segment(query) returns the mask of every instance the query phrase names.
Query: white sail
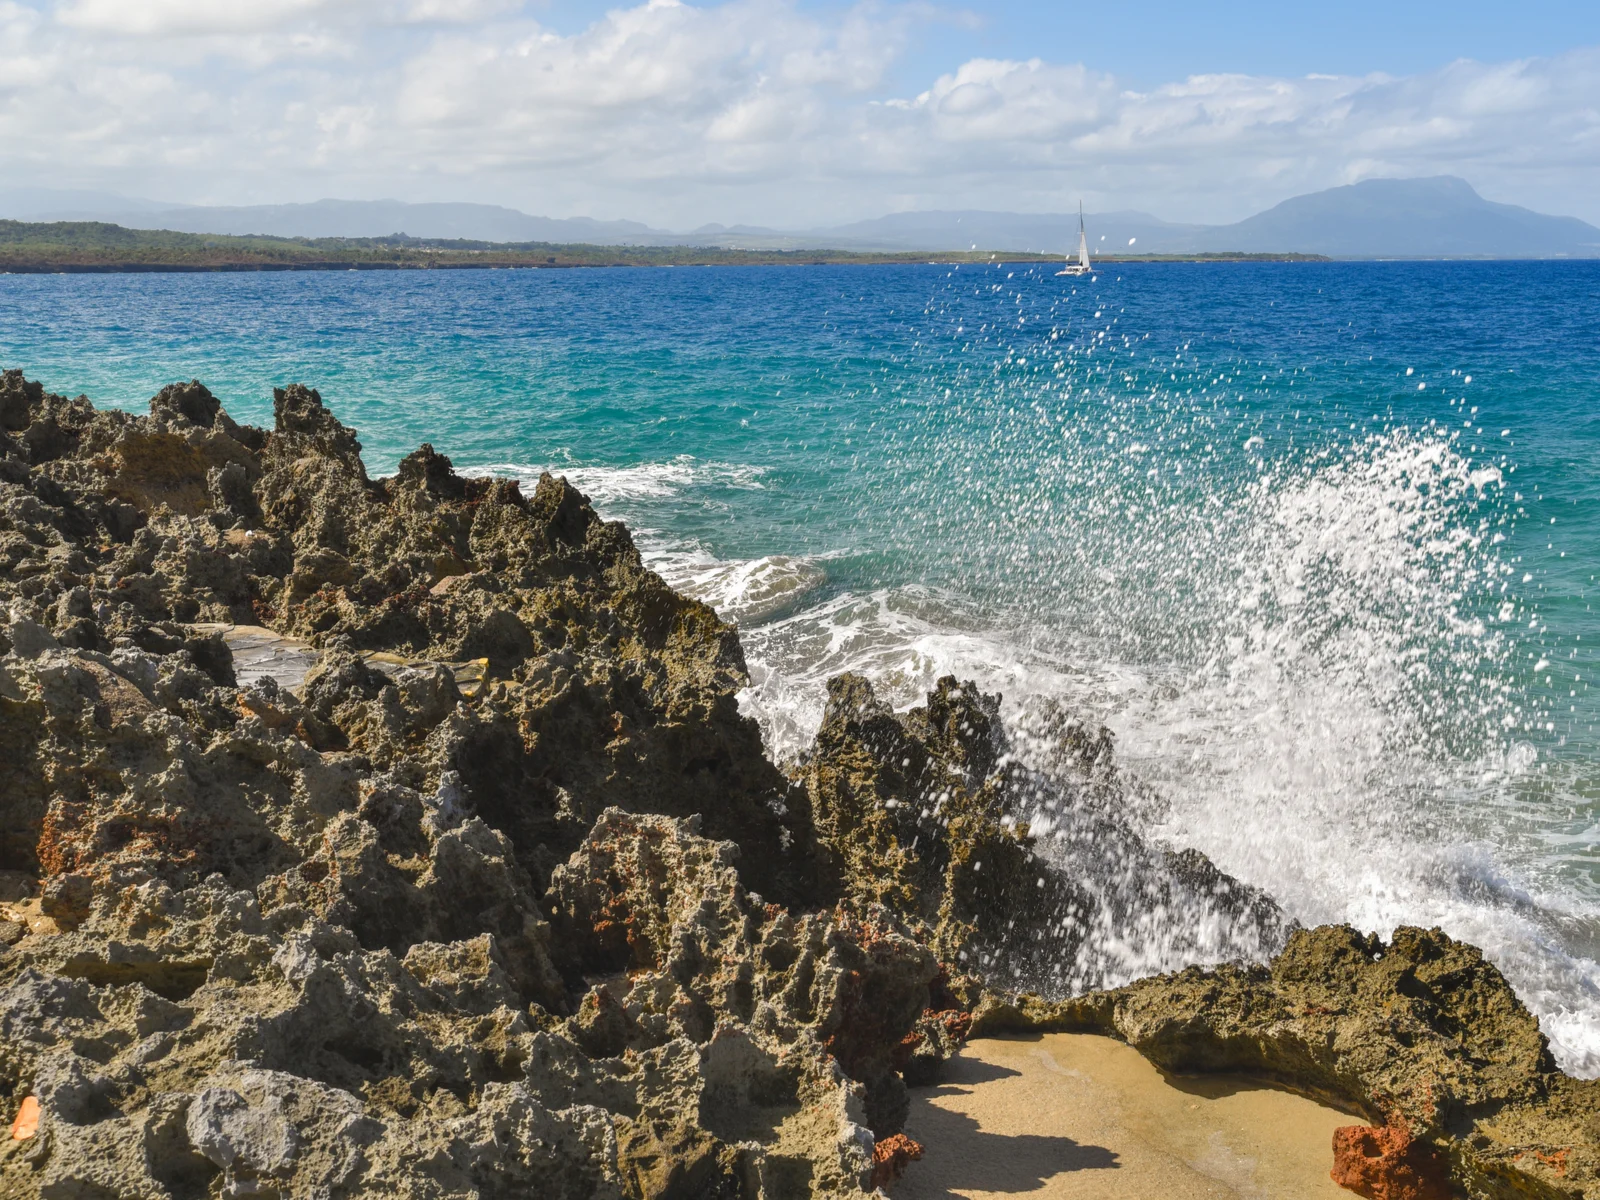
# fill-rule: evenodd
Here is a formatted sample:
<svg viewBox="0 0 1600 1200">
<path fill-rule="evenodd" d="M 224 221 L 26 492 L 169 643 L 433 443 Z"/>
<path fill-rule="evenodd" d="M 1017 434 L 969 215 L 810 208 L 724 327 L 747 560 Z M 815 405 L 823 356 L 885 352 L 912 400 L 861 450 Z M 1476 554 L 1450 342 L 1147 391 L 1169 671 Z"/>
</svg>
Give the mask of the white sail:
<svg viewBox="0 0 1600 1200">
<path fill-rule="evenodd" d="M 1057 272 L 1057 276 L 1077 276 L 1088 274 L 1091 270 L 1086 235 L 1084 228 L 1082 212 L 1080 203 L 1080 233 L 1077 251 L 1077 264 L 1073 263 L 1072 258 L 1068 256 L 1062 270 Z"/>
</svg>

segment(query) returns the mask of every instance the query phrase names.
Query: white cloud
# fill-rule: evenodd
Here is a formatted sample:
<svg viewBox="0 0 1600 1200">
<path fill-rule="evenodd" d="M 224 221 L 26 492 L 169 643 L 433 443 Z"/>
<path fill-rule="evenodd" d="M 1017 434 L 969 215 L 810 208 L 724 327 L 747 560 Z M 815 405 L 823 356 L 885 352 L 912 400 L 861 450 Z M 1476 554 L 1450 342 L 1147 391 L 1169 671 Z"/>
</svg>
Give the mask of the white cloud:
<svg viewBox="0 0 1600 1200">
<path fill-rule="evenodd" d="M 462 23 L 482 20 L 514 6 L 506 0 L 220 0 L 66 0 L 56 11 L 61 24 L 92 33 L 173 37 L 262 33 L 287 29 L 309 22 L 362 25 L 422 23 Z"/>
<path fill-rule="evenodd" d="M 1092 72 L 1080 65 L 1048 65 L 1037 59 L 1026 62 L 974 59 L 936 81 L 933 87 L 910 102 L 891 103 L 890 109 L 926 120 L 941 138 L 952 141 L 1055 141 L 1081 133 L 1106 116 L 1117 95 L 1111 76 Z"/>
<path fill-rule="evenodd" d="M 311 16 L 331 6 L 323 0 L 263 0 L 257 3 L 214 3 L 201 0 L 77 0 L 64 6 L 58 13 L 62 23 L 85 31 L 146 35 L 190 35 L 198 33 L 231 33 L 260 31 L 275 28 L 296 19 Z"/>
<path fill-rule="evenodd" d="M 484 199 L 557 215 L 580 212 L 686 225 L 715 220 L 789 224 L 851 219 L 905 206 L 1061 209 L 1081 194 L 1092 207 L 1142 207 L 1174 219 L 1230 220 L 1295 193 L 1377 175 L 1463 174 L 1493 198 L 1600 218 L 1600 50 L 1496 64 L 1461 62 L 1413 78 L 1201 75 L 1135 93 L 1092 64 L 974 58 L 905 92 L 888 82 L 925 10 L 872 4 L 818 16 L 783 0 L 736 0 L 713 8 L 663 2 L 615 10 L 577 33 L 556 34 L 513 0 L 68 0 L 46 11 L 0 0 L 0 172 L 31 185 L 105 186 L 175 199 L 251 202 L 333 195 Z"/>
</svg>

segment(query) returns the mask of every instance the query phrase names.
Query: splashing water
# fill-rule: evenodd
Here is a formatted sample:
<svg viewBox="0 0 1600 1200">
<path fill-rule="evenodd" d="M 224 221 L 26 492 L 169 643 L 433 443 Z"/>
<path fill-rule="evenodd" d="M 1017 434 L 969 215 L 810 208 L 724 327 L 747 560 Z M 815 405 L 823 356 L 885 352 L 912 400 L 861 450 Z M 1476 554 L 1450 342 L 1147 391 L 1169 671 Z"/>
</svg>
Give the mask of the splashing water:
<svg viewBox="0 0 1600 1200">
<path fill-rule="evenodd" d="M 1042 768 L 1049 748 L 1029 733 L 1055 704 L 1113 729 L 1128 794 L 1116 809 L 1033 813 L 1044 854 L 1069 871 L 1098 854 L 1103 904 L 1080 955 L 1044 980 L 1067 991 L 1268 949 L 1201 897 L 1150 890 L 1139 845 L 1197 849 L 1305 922 L 1342 921 L 1387 935 L 1398 923 L 1435 924 L 1484 948 L 1536 1013 L 1566 1070 L 1600 1075 L 1600 789 L 1590 651 L 1600 633 L 1589 594 L 1600 567 L 1600 488 L 1591 475 L 1599 432 L 1587 416 L 1600 389 L 1600 266 L 1563 264 L 1341 264 L 1120 267 L 1068 284 L 1027 266 L 453 274 L 453 278 L 0 279 L 0 355 L 56 388 L 135 405 L 172 378 L 201 375 L 240 418 L 263 420 L 268 386 L 304 377 L 362 431 L 375 470 L 428 439 L 468 467 L 534 478 L 544 467 L 568 476 L 607 516 L 626 519 L 653 567 L 739 624 L 752 676 L 742 701 L 779 759 L 800 754 L 820 722 L 826 678 L 855 669 L 902 708 L 950 673 L 1002 694 L 1016 754 Z"/>
</svg>

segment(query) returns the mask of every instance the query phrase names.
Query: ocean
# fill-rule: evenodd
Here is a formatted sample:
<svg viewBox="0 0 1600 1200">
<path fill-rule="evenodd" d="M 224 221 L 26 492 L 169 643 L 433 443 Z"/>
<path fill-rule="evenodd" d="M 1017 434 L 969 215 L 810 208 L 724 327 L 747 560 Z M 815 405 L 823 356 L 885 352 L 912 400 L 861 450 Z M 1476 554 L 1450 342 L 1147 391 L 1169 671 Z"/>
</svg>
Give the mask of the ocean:
<svg viewBox="0 0 1600 1200">
<path fill-rule="evenodd" d="M 1198 848 L 1308 924 L 1339 920 L 1386 935 L 1398 924 L 1437 925 L 1484 948 L 1538 1016 L 1564 1069 L 1600 1076 L 1600 692 L 1592 691 L 1600 617 L 1592 611 L 1600 547 L 1600 263 L 1112 264 L 1082 280 L 1019 264 L 244 274 L 0 276 L 0 367 L 20 367 L 51 389 L 137 410 L 166 382 L 199 377 L 238 419 L 271 424 L 271 387 L 305 381 L 360 435 L 374 474 L 426 440 L 471 472 L 566 474 L 608 516 L 626 520 L 653 567 L 739 624 L 752 678 L 742 701 L 780 762 L 800 755 L 820 720 L 826 678 L 860 670 L 902 708 L 948 672 L 997 691 L 1020 732 L 1056 705 L 1108 725 L 1136 801 L 1125 818 L 1163 846 Z M 1172 912 L 1134 930 L 1102 930 L 1096 984 L 1250 952 Z"/>
</svg>

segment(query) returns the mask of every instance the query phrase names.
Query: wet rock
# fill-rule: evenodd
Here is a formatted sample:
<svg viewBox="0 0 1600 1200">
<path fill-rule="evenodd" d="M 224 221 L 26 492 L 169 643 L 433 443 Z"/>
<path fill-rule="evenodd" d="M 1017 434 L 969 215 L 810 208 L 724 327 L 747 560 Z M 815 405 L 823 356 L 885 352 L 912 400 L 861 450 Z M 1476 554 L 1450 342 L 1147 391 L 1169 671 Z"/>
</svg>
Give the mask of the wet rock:
<svg viewBox="0 0 1600 1200">
<path fill-rule="evenodd" d="M 837 858 L 844 894 L 855 903 L 880 903 L 927 926 L 942 958 L 978 967 L 1036 952 L 1036 932 L 1056 924 L 1087 899 L 1062 874 L 1047 870 L 1034 854 L 1027 827 L 1016 820 L 1008 790 L 1010 775 L 997 767 L 1003 750 L 997 700 L 951 678 L 942 679 L 926 704 L 900 718 L 880 701 L 866 679 L 849 674 L 828 682 L 828 704 L 812 755 L 801 770 L 821 842 Z M 1071 945 L 1053 945 L 1049 953 L 1071 953 Z"/>
<path fill-rule="evenodd" d="M 1211 914 L 1193 926 L 1222 931 L 1214 943 L 1187 947 L 1195 958 L 1255 955 L 1277 951 L 1293 924 L 1268 896 L 1225 875 L 1195 850 L 1174 854 L 1147 842 L 1126 818 L 1136 799 L 1119 779 L 1112 762 L 1110 734 L 1055 716 L 1023 734 L 1041 767 L 1026 765 L 999 717 L 999 699 L 951 677 L 940 679 L 924 704 L 900 715 L 890 711 L 861 676 L 847 675 L 830 680 L 824 719 L 812 752 L 797 773 L 807 790 L 818 835 L 849 902 L 883 904 L 923 927 L 942 960 L 990 979 L 1058 994 L 1096 987 L 1121 966 L 1096 960 L 1089 945 L 1175 937 L 1164 914 L 1179 908 Z"/>
</svg>

